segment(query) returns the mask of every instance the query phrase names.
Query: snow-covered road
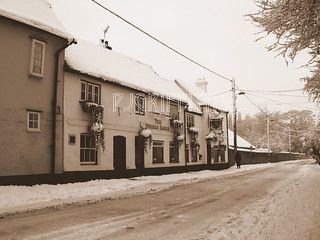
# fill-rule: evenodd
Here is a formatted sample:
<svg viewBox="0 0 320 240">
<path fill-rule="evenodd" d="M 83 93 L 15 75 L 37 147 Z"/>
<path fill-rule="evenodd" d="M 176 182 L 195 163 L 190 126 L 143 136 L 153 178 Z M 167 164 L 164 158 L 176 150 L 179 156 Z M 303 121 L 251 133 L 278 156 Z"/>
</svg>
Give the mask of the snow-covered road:
<svg viewBox="0 0 320 240">
<path fill-rule="evenodd" d="M 320 239 L 320 166 L 313 164 L 313 160 L 298 161 L 264 165 L 239 172 L 232 170 L 223 171 L 217 176 L 191 178 L 187 175 L 162 177 L 154 177 L 153 183 L 134 186 L 132 192 L 138 192 L 151 184 L 155 189 L 154 193 L 142 194 L 114 200 L 103 200 L 87 205 L 74 205 L 64 208 L 52 209 L 48 208 L 27 213 L 5 217 L 0 220 L 0 239 L 154 239 L 252 239 L 295 239 L 300 240 L 307 239 L 316 240 Z M 140 178 L 132 181 L 145 183 L 146 179 Z M 155 186 L 165 186 L 165 190 L 161 191 Z M 181 178 L 185 182 L 190 184 L 181 184 Z"/>
</svg>

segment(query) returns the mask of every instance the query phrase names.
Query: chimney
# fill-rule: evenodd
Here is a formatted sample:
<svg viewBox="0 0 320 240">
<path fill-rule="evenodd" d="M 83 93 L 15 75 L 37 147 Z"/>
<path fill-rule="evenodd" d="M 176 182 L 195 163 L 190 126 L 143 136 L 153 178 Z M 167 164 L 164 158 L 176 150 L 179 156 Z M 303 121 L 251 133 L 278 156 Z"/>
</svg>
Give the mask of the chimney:
<svg viewBox="0 0 320 240">
<path fill-rule="evenodd" d="M 205 78 L 201 78 L 195 81 L 195 85 L 200 88 L 204 91 L 207 92 L 207 87 L 208 83 L 206 79 Z"/>
<path fill-rule="evenodd" d="M 102 46 L 110 50 L 112 50 L 112 49 L 111 45 L 110 47 L 107 40 L 106 39 L 106 34 L 109 28 L 110 28 L 108 25 L 104 31 L 104 34 L 103 39 L 100 39 L 100 42 Z"/>
</svg>

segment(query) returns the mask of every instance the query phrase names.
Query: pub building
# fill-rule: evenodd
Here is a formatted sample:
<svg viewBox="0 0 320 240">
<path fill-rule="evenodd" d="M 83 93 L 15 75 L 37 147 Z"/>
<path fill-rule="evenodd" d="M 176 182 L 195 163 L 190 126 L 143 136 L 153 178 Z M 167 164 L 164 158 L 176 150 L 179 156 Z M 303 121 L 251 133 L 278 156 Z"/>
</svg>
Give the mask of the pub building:
<svg viewBox="0 0 320 240">
<path fill-rule="evenodd" d="M 111 171 L 122 176 L 129 173 L 155 174 L 207 169 L 209 165 L 224 163 L 216 168 L 227 168 L 226 144 L 223 135 L 226 131 L 226 117 L 207 106 L 198 105 L 173 81 L 167 80 L 161 77 L 149 66 L 114 51 L 103 44 L 94 44 L 79 40 L 77 45 L 70 46 L 66 52 L 65 80 L 64 89 L 64 158 L 63 165 L 64 173 Z M 208 138 L 213 134 L 212 139 Z"/>
<path fill-rule="evenodd" d="M 173 167 L 177 170 L 185 165 L 185 148 L 184 113 L 187 107 L 188 97 L 174 82 L 162 78 L 149 66 L 111 50 L 102 44 L 93 44 L 79 40 L 77 45 L 71 46 L 66 52 L 65 80 L 64 89 L 64 159 L 63 164 L 64 172 L 79 172 L 115 170 L 118 174 L 137 171 L 143 172 L 147 169 L 157 171 L 161 168 Z"/>
</svg>

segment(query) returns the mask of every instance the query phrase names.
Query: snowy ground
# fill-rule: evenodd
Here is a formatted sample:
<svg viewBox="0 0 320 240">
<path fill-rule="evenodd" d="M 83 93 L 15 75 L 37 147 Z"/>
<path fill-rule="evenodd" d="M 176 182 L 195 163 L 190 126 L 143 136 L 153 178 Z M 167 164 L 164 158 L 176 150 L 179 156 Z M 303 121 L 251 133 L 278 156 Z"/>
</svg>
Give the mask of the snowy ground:
<svg viewBox="0 0 320 240">
<path fill-rule="evenodd" d="M 98 201 L 94 203 L 81 205 L 73 204 L 69 207 L 53 209 L 49 208 L 5 217 L 0 220 L 0 239 L 59 240 L 90 240 L 103 239 L 132 240 L 150 239 L 155 240 L 258 240 L 320 240 L 320 187 L 319 183 L 320 175 L 320 166 L 315 164 L 313 160 L 296 161 L 250 166 L 245 166 L 239 171 L 235 169 L 220 171 L 205 171 L 194 173 L 172 175 L 157 177 L 144 177 L 127 180 L 93 181 L 93 185 L 100 184 L 110 190 L 105 190 L 105 197 L 117 198 L 117 200 Z M 74 190 L 86 186 L 93 190 L 87 183 L 68 185 L 73 190 L 68 193 L 74 200 L 84 198 L 81 194 L 75 197 Z M 55 200 L 49 201 L 50 197 L 44 194 L 48 202 L 43 202 L 43 206 L 56 204 Z M 98 193 L 93 199 L 102 199 Z M 152 194 L 138 194 L 145 192 L 152 192 Z M 44 189 L 49 186 L 36 186 Z M 67 185 L 62 185 L 64 192 Z M 115 181 L 120 184 L 114 187 Z M 22 204 L 25 209 L 31 208 Z"/>
<path fill-rule="evenodd" d="M 107 199 L 111 199 L 124 198 L 140 194 L 161 191 L 176 186 L 205 180 L 220 177 L 242 174 L 259 169 L 271 167 L 273 164 L 258 164 L 256 165 L 244 165 L 240 170 L 234 167 L 220 171 L 211 171 L 207 170 L 203 171 L 159 176 L 150 176 L 127 179 L 97 180 L 87 182 L 66 184 L 52 185 L 18 186 L 0 186 L 0 217 L 43 208 L 58 208 L 67 205 L 77 204 L 81 205 Z"/>
</svg>

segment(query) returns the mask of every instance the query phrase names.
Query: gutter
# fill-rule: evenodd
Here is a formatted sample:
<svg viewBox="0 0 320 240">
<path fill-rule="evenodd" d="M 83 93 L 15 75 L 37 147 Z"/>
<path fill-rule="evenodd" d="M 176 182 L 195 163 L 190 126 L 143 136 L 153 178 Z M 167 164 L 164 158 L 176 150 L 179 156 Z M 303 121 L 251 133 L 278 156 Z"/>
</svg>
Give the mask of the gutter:
<svg viewBox="0 0 320 240">
<path fill-rule="evenodd" d="M 186 157 L 187 150 L 186 152 L 187 148 L 187 142 L 186 144 L 187 139 L 186 128 L 187 128 L 186 119 L 186 113 L 188 108 L 188 104 L 187 104 L 184 110 L 184 146 L 185 152 L 184 150 L 185 154 L 185 169 L 186 173 L 188 171 L 187 168 L 187 155 Z M 189 152 L 188 153 L 189 155 Z"/>
<path fill-rule="evenodd" d="M 52 128 L 51 157 L 51 174 L 55 174 L 55 166 L 56 160 L 55 162 L 56 154 L 56 129 L 57 109 L 57 100 L 58 84 L 59 80 L 58 79 L 59 61 L 59 57 L 61 52 L 62 52 L 68 47 L 73 44 L 77 44 L 77 40 L 73 38 L 72 40 L 67 42 L 62 48 L 58 49 L 55 53 L 55 65 L 53 94 L 52 107 Z"/>
</svg>

